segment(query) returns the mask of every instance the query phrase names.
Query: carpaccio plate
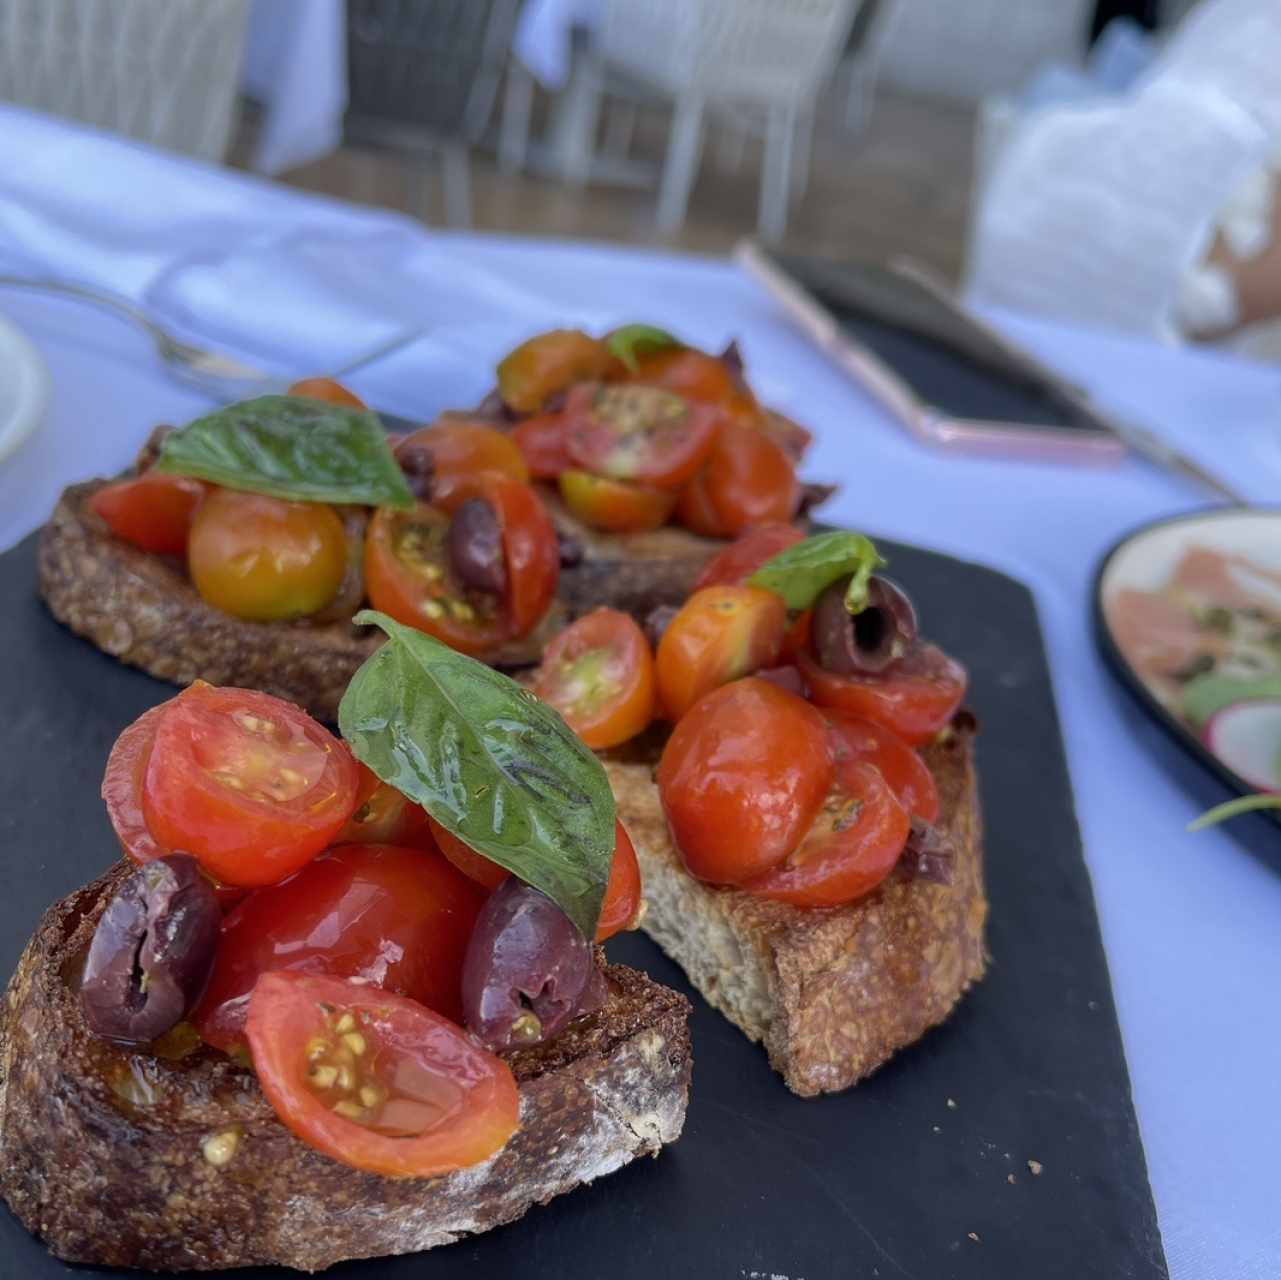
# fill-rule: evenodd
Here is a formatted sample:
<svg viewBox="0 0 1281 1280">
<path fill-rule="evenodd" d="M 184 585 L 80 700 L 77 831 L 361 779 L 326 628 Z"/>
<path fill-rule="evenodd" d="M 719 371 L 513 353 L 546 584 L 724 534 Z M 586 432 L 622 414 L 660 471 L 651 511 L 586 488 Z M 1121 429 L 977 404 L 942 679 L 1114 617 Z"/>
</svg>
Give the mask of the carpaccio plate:
<svg viewBox="0 0 1281 1280">
<path fill-rule="evenodd" d="M 1078 1280 L 1083 1276 L 1161 1280 L 1167 1275 L 1035 608 L 1026 588 L 990 570 L 931 553 L 887 544 L 893 574 L 914 594 L 928 634 L 967 664 L 979 721 L 992 969 L 951 1018 L 860 1086 L 843 1094 L 805 1101 L 790 1094 L 756 1047 L 693 993 L 678 969 L 641 935 L 615 939 L 610 954 L 689 994 L 693 1002 L 694 1084 L 684 1137 L 662 1153 L 534 1210 L 519 1222 L 427 1254 L 343 1264 L 326 1274 L 348 1280 L 392 1280 L 399 1277 L 652 1280 L 656 1277 L 812 1280 L 918 1277 L 934 1280 Z M 0 773 L 0 975 L 10 974 L 39 916 L 52 901 L 97 875 L 118 853 L 98 793 L 107 753 L 121 728 L 174 689 L 110 659 L 54 622 L 36 597 L 35 536 L 0 557 L 0 720 L 7 736 Z M 0 1277 L 47 1280 L 126 1273 L 63 1266 L 0 1208 Z M 279 1269 L 228 1272 L 238 1277 L 280 1277 Z"/>
</svg>

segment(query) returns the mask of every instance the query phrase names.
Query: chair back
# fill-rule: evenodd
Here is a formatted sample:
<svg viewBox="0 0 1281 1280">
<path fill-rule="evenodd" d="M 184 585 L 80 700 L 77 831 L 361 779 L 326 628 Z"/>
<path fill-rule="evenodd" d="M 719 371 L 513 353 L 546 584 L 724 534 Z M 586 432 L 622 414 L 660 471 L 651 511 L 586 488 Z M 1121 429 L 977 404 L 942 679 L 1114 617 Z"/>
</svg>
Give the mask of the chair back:
<svg viewBox="0 0 1281 1280">
<path fill-rule="evenodd" d="M 606 0 L 599 48 L 607 64 L 675 92 L 696 87 L 708 98 L 792 101 L 813 97 L 840 57 L 862 0 Z"/>
<path fill-rule="evenodd" d="M 248 14 L 248 0 L 0 0 L 0 100 L 80 121 L 207 160 L 220 161 L 226 154 L 234 123 L 239 70 Z"/>
</svg>

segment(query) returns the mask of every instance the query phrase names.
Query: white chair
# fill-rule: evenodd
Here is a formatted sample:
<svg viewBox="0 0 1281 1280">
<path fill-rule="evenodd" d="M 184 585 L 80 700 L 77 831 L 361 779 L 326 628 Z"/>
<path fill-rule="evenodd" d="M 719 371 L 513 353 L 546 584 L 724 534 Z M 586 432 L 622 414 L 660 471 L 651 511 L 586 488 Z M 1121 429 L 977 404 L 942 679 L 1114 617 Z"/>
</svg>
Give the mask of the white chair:
<svg viewBox="0 0 1281 1280">
<path fill-rule="evenodd" d="M 218 161 L 225 156 L 234 126 L 238 75 L 248 13 L 248 0 L 0 0 L 0 99 L 80 121 L 207 160 Z"/>
<path fill-rule="evenodd" d="M 595 102 L 617 87 L 626 97 L 630 86 L 674 101 L 674 115 L 658 201 L 658 227 L 667 233 L 682 225 L 700 156 L 705 117 L 709 109 L 737 117 L 738 123 L 763 121 L 765 144 L 758 219 L 759 232 L 768 239 L 779 239 L 785 230 L 792 188 L 794 149 L 801 140 L 801 169 L 806 163 L 815 99 L 841 54 L 861 0 L 605 0 L 604 19 L 587 70 Z"/>
</svg>

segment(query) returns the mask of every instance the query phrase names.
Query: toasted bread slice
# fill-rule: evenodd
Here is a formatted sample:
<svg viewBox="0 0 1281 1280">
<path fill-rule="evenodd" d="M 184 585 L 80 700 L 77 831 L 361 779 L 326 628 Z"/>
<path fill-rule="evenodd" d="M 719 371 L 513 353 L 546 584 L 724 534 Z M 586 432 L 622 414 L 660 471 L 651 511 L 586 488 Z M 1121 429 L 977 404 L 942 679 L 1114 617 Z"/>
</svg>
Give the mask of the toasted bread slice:
<svg viewBox="0 0 1281 1280">
<path fill-rule="evenodd" d="M 624 752 L 605 760 L 621 818 L 632 839 L 642 871 L 647 909 L 641 927 L 679 964 L 702 995 L 753 1040 L 764 1042 L 771 1064 L 795 1093 L 806 1096 L 848 1088 L 947 1016 L 968 986 L 982 976 L 985 967 L 982 827 L 976 789 L 972 720 L 962 715 L 949 739 L 922 752 L 935 777 L 941 801 L 940 825 L 956 848 L 951 884 L 943 885 L 894 873 L 871 895 L 839 908 L 804 909 L 698 881 L 687 872 L 671 840 L 653 777 L 655 755 L 637 761 Z"/>
<path fill-rule="evenodd" d="M 95 481 L 67 488 L 42 533 L 39 548 L 39 589 L 54 616 L 108 654 L 160 678 L 184 685 L 196 680 L 261 690 L 291 700 L 322 720 L 334 721 L 338 703 L 352 676 L 383 639 L 377 629 L 354 626 L 350 621 L 263 623 L 240 620 L 204 602 L 177 561 L 143 551 L 115 537 L 88 501 L 107 481 Z M 547 495 L 549 507 L 562 535 L 575 538 L 579 562 L 562 570 L 557 599 L 536 631 L 487 658 L 494 666 L 513 668 L 537 664 L 547 641 L 571 618 L 604 604 L 643 616 L 657 604 L 680 604 L 717 544 L 673 528 L 629 536 L 592 534 L 572 518 L 552 493 Z"/>
<path fill-rule="evenodd" d="M 690 1074 L 689 1005 L 682 996 L 621 965 L 606 966 L 611 998 L 603 1011 L 575 1022 L 551 1043 L 508 1055 L 520 1089 L 520 1130 L 502 1151 L 483 1164 L 434 1179 L 393 1179 L 348 1168 L 305 1145 L 282 1127 L 249 1070 L 205 1047 L 173 1060 L 117 1048 L 88 1033 L 74 986 L 98 917 L 129 868 L 125 863 L 50 908 L 21 960 L 0 1013 L 0 1191 L 20 1220 L 61 1259 L 103 1265 L 209 1270 L 270 1263 L 317 1271 L 341 1260 L 425 1250 L 518 1218 L 529 1208 L 659 1149 L 682 1132 Z"/>
</svg>

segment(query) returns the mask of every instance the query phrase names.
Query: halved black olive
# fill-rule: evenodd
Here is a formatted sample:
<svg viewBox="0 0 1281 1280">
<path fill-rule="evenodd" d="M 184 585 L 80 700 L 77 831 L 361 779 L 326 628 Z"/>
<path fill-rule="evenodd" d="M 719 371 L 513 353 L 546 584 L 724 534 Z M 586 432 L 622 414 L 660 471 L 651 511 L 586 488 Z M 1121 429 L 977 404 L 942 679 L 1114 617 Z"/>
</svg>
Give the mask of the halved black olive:
<svg viewBox="0 0 1281 1280">
<path fill-rule="evenodd" d="M 502 595 L 506 589 L 507 574 L 501 525 L 492 505 L 482 498 L 471 498 L 461 504 L 453 514 L 448 534 L 447 547 L 450 567 L 455 577 L 466 586 L 496 595 Z"/>
<path fill-rule="evenodd" d="M 831 585 L 821 594 L 815 606 L 812 633 L 816 655 L 823 668 L 836 674 L 879 673 L 904 654 L 917 640 L 917 622 L 914 607 L 905 592 L 889 579 L 874 574 L 869 582 L 867 604 L 859 613 L 851 615 L 845 605 L 844 598 L 849 579 L 844 579 Z"/>
</svg>

